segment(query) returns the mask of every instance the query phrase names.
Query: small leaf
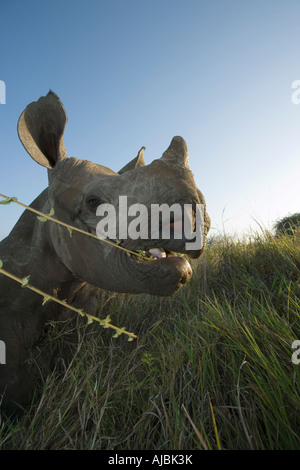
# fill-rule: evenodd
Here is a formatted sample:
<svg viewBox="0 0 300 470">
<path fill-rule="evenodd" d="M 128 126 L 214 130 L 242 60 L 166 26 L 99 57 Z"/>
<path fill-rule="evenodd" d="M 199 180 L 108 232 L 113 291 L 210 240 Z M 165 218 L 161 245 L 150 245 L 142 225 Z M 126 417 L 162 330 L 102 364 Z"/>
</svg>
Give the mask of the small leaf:
<svg viewBox="0 0 300 470">
<path fill-rule="evenodd" d="M 10 197 L 10 198 L 3 200 L 5 201 L 0 201 L 0 204 L 6 205 L 11 203 L 12 202 L 16 202 L 17 200 L 17 198 L 15 197 Z"/>
<path fill-rule="evenodd" d="M 79 312 L 78 312 L 82 317 L 85 316 L 85 312 L 84 314 L 83 310 L 79 310 Z"/>
<path fill-rule="evenodd" d="M 0 260 L 0 268 L 4 267 L 3 266 L 3 263 L 1 259 Z"/>
<path fill-rule="evenodd" d="M 126 328 L 124 327 L 123 327 L 119 329 L 118 330 L 115 334 L 114 336 L 113 334 L 113 338 L 117 338 L 118 337 L 124 332 Z"/>
<path fill-rule="evenodd" d="M 92 323 L 93 323 L 93 318 L 89 316 L 86 317 L 88 318 L 87 325 L 88 325 Z"/>
<path fill-rule="evenodd" d="M 49 215 L 49 216 L 53 216 L 55 212 L 53 208 L 51 208 Z"/>
<path fill-rule="evenodd" d="M 68 227 L 67 227 L 71 238 L 72 236 L 73 238 L 73 235 L 74 231 Z"/>
<path fill-rule="evenodd" d="M 116 242 L 117 245 L 120 245 L 121 244 L 121 240 L 117 239 Z"/>
<path fill-rule="evenodd" d="M 27 287 L 28 284 L 30 279 L 30 275 L 29 275 L 23 279 L 23 282 L 21 286 L 23 289 L 23 287 Z"/>
<path fill-rule="evenodd" d="M 52 299 L 48 296 L 45 296 L 43 299 L 42 306 L 43 306 L 51 300 Z"/>
<path fill-rule="evenodd" d="M 134 340 L 134 337 L 129 337 L 128 340 L 128 342 L 130 342 Z"/>
<path fill-rule="evenodd" d="M 145 256 L 145 252 L 144 254 L 143 250 L 137 250 L 137 251 L 139 258 L 139 259 L 143 259 Z"/>
<path fill-rule="evenodd" d="M 42 216 L 37 216 L 37 219 L 41 221 L 42 222 L 46 222 L 48 219 L 46 217 Z"/>
</svg>

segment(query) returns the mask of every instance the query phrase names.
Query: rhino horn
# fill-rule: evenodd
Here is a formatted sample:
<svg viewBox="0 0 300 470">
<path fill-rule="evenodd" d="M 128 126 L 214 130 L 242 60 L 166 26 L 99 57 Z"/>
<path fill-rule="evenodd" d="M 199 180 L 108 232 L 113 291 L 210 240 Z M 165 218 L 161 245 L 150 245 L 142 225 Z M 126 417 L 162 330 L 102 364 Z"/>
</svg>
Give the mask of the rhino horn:
<svg viewBox="0 0 300 470">
<path fill-rule="evenodd" d="M 169 147 L 163 154 L 160 160 L 161 160 L 168 164 L 182 168 L 189 168 L 189 160 L 187 144 L 183 138 L 179 136 L 175 136 L 172 140 Z"/>
<path fill-rule="evenodd" d="M 51 91 L 45 97 L 41 97 L 39 100 L 28 105 L 21 115 L 18 122 L 18 134 L 21 141 L 26 150 L 35 161 L 41 165 L 48 168 L 53 168 L 57 162 L 67 157 L 63 137 L 64 130 L 67 120 L 67 116 L 63 106 L 56 94 Z"/>
<path fill-rule="evenodd" d="M 139 151 L 137 156 L 121 169 L 118 173 L 121 174 L 141 166 L 145 166 L 144 155 L 145 147 L 142 147 Z"/>
</svg>

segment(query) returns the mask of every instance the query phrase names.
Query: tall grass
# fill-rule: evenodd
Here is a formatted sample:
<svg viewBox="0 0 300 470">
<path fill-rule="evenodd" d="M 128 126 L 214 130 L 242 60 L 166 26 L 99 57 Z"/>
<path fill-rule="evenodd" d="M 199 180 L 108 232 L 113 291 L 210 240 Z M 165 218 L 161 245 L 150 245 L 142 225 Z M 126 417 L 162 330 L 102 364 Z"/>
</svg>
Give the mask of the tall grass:
<svg viewBox="0 0 300 470">
<path fill-rule="evenodd" d="M 300 449 L 300 366 L 292 363 L 292 342 L 300 337 L 300 234 L 296 232 L 293 237 L 283 236 L 276 239 L 267 233 L 253 235 L 249 241 L 243 241 L 222 237 L 210 241 L 205 256 L 194 264 L 194 278 L 179 293 L 170 298 L 118 295 L 103 292 L 103 302 L 98 315 L 109 314 L 118 325 L 124 324 L 138 335 L 138 340 L 129 343 L 121 338 L 115 339 L 94 324 L 76 330 L 77 341 L 70 365 L 61 361 L 59 368 L 42 381 L 31 408 L 17 423 L 1 423 L 0 441 L 2 449 L 150 449 L 159 450 L 226 449 Z M 33 369 L 36 355 L 42 348 L 70 342 L 74 340 L 74 326 L 70 323 L 63 332 L 56 323 L 49 326 L 47 335 L 33 354 Z"/>
</svg>

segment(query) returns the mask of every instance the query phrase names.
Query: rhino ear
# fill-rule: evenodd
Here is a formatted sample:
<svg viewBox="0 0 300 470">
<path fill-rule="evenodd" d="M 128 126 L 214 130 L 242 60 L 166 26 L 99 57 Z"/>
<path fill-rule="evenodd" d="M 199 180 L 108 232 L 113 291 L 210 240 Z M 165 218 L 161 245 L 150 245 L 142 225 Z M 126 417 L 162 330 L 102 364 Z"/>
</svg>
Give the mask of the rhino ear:
<svg viewBox="0 0 300 470">
<path fill-rule="evenodd" d="M 53 168 L 57 162 L 67 157 L 63 139 L 64 130 L 67 120 L 66 113 L 62 104 L 56 94 L 51 91 L 45 97 L 41 97 L 39 100 L 28 105 L 21 115 L 18 122 L 18 134 L 21 141 L 27 151 L 34 160 L 41 165 L 48 168 Z"/>
<path fill-rule="evenodd" d="M 139 151 L 137 157 L 136 157 L 121 169 L 118 173 L 121 174 L 136 168 L 136 167 L 145 166 L 144 155 L 144 153 L 145 147 L 142 147 Z"/>
</svg>

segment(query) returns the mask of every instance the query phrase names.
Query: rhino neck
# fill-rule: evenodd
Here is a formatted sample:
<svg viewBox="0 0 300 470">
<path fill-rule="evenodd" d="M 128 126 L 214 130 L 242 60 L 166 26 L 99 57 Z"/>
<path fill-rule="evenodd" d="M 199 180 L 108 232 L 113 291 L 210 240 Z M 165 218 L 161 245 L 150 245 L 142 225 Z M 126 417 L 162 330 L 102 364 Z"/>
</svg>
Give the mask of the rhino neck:
<svg viewBox="0 0 300 470">
<path fill-rule="evenodd" d="M 3 268 L 17 276 L 22 278 L 29 275 L 31 284 L 48 293 L 53 289 L 58 287 L 61 283 L 69 281 L 73 276 L 61 261 L 53 248 L 49 234 L 49 224 L 53 222 L 42 222 L 37 219 L 37 215 L 26 209 L 8 237 L 3 240 L 0 244 L 0 257 L 3 262 Z M 48 201 L 48 189 L 45 189 L 29 206 L 44 213 L 49 213 L 50 209 Z"/>
</svg>

